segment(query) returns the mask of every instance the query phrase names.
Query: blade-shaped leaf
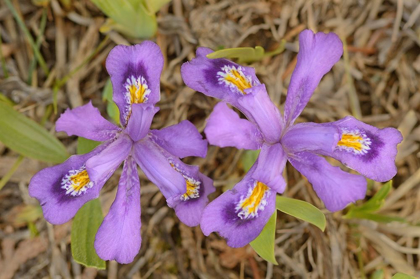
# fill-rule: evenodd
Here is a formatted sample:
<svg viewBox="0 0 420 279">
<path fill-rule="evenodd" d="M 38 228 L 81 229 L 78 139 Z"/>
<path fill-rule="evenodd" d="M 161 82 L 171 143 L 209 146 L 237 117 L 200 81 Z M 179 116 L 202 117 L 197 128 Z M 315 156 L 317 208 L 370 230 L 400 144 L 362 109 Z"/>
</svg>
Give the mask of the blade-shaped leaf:
<svg viewBox="0 0 420 279">
<path fill-rule="evenodd" d="M 146 6 L 149 12 L 154 14 L 155 13 L 159 11 L 161 7 L 162 7 L 166 4 L 170 2 L 172 0 L 145 0 Z"/>
<path fill-rule="evenodd" d="M 326 220 L 325 216 L 319 209 L 312 205 L 304 201 L 299 200 L 285 197 L 281 196 L 276 196 L 276 208 L 282 212 L 312 224 L 324 231 L 326 226 Z"/>
<path fill-rule="evenodd" d="M 351 214 L 346 214 L 345 217 L 347 219 L 352 218 L 370 220 L 381 223 L 385 223 L 396 222 L 406 223 L 407 222 L 404 218 L 393 216 L 389 216 L 381 214 L 371 213 L 363 211 L 353 211 L 355 212 L 351 212 Z"/>
<path fill-rule="evenodd" d="M 275 211 L 271 217 L 258 237 L 251 242 L 250 245 L 261 258 L 276 265 L 278 264 L 275 258 L 274 252 L 275 240 L 275 234 L 277 215 L 277 211 Z"/>
<path fill-rule="evenodd" d="M 68 154 L 63 144 L 43 127 L 37 123 L 21 114 L 5 103 L 0 102 L 0 141 L 3 143 L 9 148 L 24 156 L 46 162 L 56 163 L 60 163 L 67 159 Z"/>
<path fill-rule="evenodd" d="M 120 120 L 119 116 L 120 116 L 118 107 L 113 100 L 113 92 L 111 80 L 109 79 L 106 84 L 103 91 L 103 100 L 107 102 L 107 112 L 108 114 L 115 123 L 119 125 L 120 124 Z"/>
<path fill-rule="evenodd" d="M 399 273 L 395 274 L 392 278 L 393 279 L 415 279 L 417 278 L 403 273 Z"/>
<path fill-rule="evenodd" d="M 99 227 L 103 220 L 103 216 L 99 199 L 94 199 L 85 204 L 77 213 L 73 220 L 71 234 L 71 249 L 74 260 L 79 263 L 88 267 L 94 267 L 100 269 L 105 269 L 106 265 L 104 260 L 100 259 L 94 248 L 94 244 L 95 236 Z"/>
<path fill-rule="evenodd" d="M 256 46 L 255 48 L 250 47 L 230 48 L 218 50 L 214 52 L 207 55 L 207 58 L 211 59 L 224 58 L 238 58 L 238 63 L 247 63 L 261 60 L 261 59 L 279 54 L 284 51 L 286 41 L 282 40 L 279 47 L 274 50 L 275 51 L 267 52 L 260 46 Z"/>
<path fill-rule="evenodd" d="M 91 151 L 100 144 L 102 143 L 100 142 L 99 142 L 87 139 L 82 137 L 78 137 L 77 149 L 77 153 L 80 154 L 85 154 Z"/>
<path fill-rule="evenodd" d="M 260 150 L 246 150 L 242 155 L 241 160 L 243 168 L 245 172 L 248 172 L 249 170 L 256 161 L 258 158 Z"/>
<path fill-rule="evenodd" d="M 369 200 L 367 202 L 360 206 L 355 207 L 358 211 L 371 212 L 373 212 L 379 210 L 382 206 L 384 204 L 385 200 L 389 193 L 392 188 L 392 180 L 390 180 L 382 186 L 376 194 Z"/>
</svg>

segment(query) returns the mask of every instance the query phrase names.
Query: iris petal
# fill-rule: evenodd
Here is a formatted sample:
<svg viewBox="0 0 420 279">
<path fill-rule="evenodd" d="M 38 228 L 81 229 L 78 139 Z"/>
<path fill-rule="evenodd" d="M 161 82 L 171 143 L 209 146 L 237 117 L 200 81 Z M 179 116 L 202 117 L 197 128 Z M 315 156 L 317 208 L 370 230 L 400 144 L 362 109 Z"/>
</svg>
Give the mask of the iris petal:
<svg viewBox="0 0 420 279">
<path fill-rule="evenodd" d="M 117 126 L 111 123 L 101 116 L 100 112 L 97 108 L 93 107 L 91 101 L 89 103 L 83 106 L 72 109 L 67 109 L 59 118 L 56 123 L 56 130 L 66 132 L 70 136 L 74 135 L 90 139 L 96 141 L 103 141 L 113 139 L 120 130 Z"/>
<path fill-rule="evenodd" d="M 207 122 L 207 125 L 205 131 L 206 136 L 210 144 L 222 147 L 232 146 L 241 149 L 250 149 L 255 150 L 260 148 L 263 141 L 261 133 L 255 125 L 247 120 L 239 118 L 238 114 L 231 109 L 223 102 L 216 105 Z"/>
<path fill-rule="evenodd" d="M 151 124 L 153 120 L 154 115 L 159 111 L 159 108 L 153 106 L 148 104 L 132 104 L 132 112 L 126 128 L 126 132 L 130 135 L 131 139 L 135 142 L 145 137 L 148 132 L 149 132 Z"/>
<path fill-rule="evenodd" d="M 123 171 L 120 179 L 116 197 L 109 211 L 98 230 L 94 244 L 97 254 L 104 260 L 115 260 L 120 263 L 125 264 L 132 262 L 134 258 L 139 252 L 141 244 L 141 239 L 140 230 L 141 226 L 140 211 L 140 185 L 136 165 L 133 159 L 130 156 L 124 163 Z"/>
<path fill-rule="evenodd" d="M 331 166 L 324 158 L 308 152 L 295 153 L 293 158 L 289 158 L 290 163 L 300 172 L 305 176 L 312 185 L 319 198 L 323 201 L 327 209 L 333 212 L 345 208 L 348 204 L 364 198 L 366 193 L 367 187 L 366 179 L 362 176 L 348 173 L 343 171 L 338 167 Z"/>
</svg>

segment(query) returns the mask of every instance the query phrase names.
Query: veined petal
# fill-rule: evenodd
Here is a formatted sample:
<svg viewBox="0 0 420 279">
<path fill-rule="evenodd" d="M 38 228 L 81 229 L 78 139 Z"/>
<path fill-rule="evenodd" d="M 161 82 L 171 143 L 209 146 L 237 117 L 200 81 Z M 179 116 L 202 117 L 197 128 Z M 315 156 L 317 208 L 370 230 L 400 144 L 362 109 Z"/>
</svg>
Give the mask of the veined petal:
<svg viewBox="0 0 420 279">
<path fill-rule="evenodd" d="M 40 203 L 42 207 L 44 216 L 47 221 L 53 224 L 62 224 L 70 220 L 83 205 L 87 202 L 98 197 L 100 191 L 106 180 L 95 182 L 91 181 L 86 171 L 85 165 L 87 160 L 101 152 L 106 146 L 106 144 L 102 144 L 89 153 L 82 155 L 73 155 L 63 163 L 55 166 L 43 169 L 34 176 L 32 178 L 29 185 L 29 192 L 30 196 L 36 198 Z"/>
<path fill-rule="evenodd" d="M 212 180 L 206 176 L 200 173 L 197 166 L 190 166 L 178 161 L 174 167 L 176 170 L 182 174 L 185 180 L 184 185 L 185 185 L 184 194 L 176 196 L 171 199 L 171 203 L 179 219 L 186 225 L 191 227 L 199 225 L 201 220 L 204 209 L 208 202 L 208 196 L 215 191 Z"/>
<path fill-rule="evenodd" d="M 119 45 L 113 48 L 109 54 L 106 61 L 106 67 L 111 79 L 113 87 L 113 99 L 119 108 L 120 114 L 121 124 L 125 126 L 131 113 L 131 105 L 134 103 L 141 103 L 156 104 L 160 99 L 160 77 L 163 66 L 163 57 L 158 45 L 150 41 L 144 41 L 143 43 L 132 46 L 127 46 Z"/>
<path fill-rule="evenodd" d="M 247 117 L 251 121 L 257 124 L 264 137 L 266 142 L 271 143 L 275 143 L 280 139 L 282 128 L 283 121 L 279 111 L 277 107 L 273 104 L 269 97 L 264 84 L 261 84 L 245 90 L 246 94 L 238 99 L 239 106 L 238 107 Z"/>
<path fill-rule="evenodd" d="M 343 52 L 343 48 L 341 40 L 336 34 L 332 33 L 327 34 L 320 32 L 315 34 L 310 30 L 305 30 L 299 34 L 299 52 L 297 58 L 297 65 L 292 75 L 288 90 L 284 112 L 286 125 L 289 127 L 300 114 L 308 102 L 321 79 L 326 73 L 330 71 L 333 66 L 340 58 Z"/>
<path fill-rule="evenodd" d="M 154 116 L 159 110 L 159 108 L 149 104 L 140 103 L 142 104 L 132 104 L 131 115 L 126 128 L 127 133 L 130 135 L 131 139 L 135 142 L 145 137 L 149 131 Z"/>
<path fill-rule="evenodd" d="M 197 50 L 197 57 L 190 61 L 183 64 L 181 70 L 182 77 L 187 86 L 208 96 L 218 98 L 230 103 L 235 106 L 237 98 L 246 94 L 244 90 L 252 87 L 260 83 L 255 74 L 254 68 L 239 65 L 226 59 L 210 59 L 205 56 L 213 51 L 204 47 Z"/>
<path fill-rule="evenodd" d="M 201 228 L 206 237 L 212 232 L 218 232 L 222 237 L 226 238 L 228 245 L 235 248 L 244 246 L 252 241 L 259 235 L 271 216 L 275 210 L 275 199 L 276 193 L 264 184 L 251 178 L 255 165 L 242 180 L 232 190 L 228 190 L 213 201 L 205 208 L 201 222 Z"/>
<path fill-rule="evenodd" d="M 132 262 L 134 258 L 139 252 L 141 244 L 141 236 L 140 232 L 141 224 L 140 211 L 141 213 L 140 202 L 140 185 L 136 165 L 131 156 L 125 161 L 122 174 L 120 179 L 116 197 L 109 211 L 98 230 L 95 240 L 94 247 L 99 257 L 104 260 L 115 260 L 120 263 L 125 264 Z"/>
<path fill-rule="evenodd" d="M 255 150 L 261 147 L 263 140 L 262 136 L 256 125 L 255 125 L 247 120 L 239 118 L 238 114 L 227 106 L 223 101 L 215 106 L 207 122 L 206 128 L 204 130 L 207 138 L 210 144 L 222 147 L 232 146 L 241 149 L 250 149 Z"/>
<path fill-rule="evenodd" d="M 168 204 L 173 208 L 172 198 L 179 196 L 185 193 L 186 183 L 182 175 L 171 166 L 171 161 L 163 154 L 164 150 L 155 143 L 149 138 L 146 138 L 134 144 L 134 151 L 133 155 L 135 160 L 147 177 L 151 181 L 158 187 L 167 200 Z"/>
<path fill-rule="evenodd" d="M 333 125 L 327 124 L 323 124 L 313 123 L 307 122 L 309 123 L 301 123 L 291 126 L 281 140 L 281 142 L 285 149 L 290 153 L 295 153 L 304 151 L 319 152 L 331 152 L 335 149 L 340 138 L 341 133 L 339 129 Z"/>
<path fill-rule="evenodd" d="M 286 187 L 286 183 L 282 175 L 283 170 L 287 161 L 287 157 L 280 143 L 272 145 L 264 144 L 259 155 L 256 168 L 254 173 L 252 174 L 252 178 L 263 183 L 273 190 L 279 193 L 283 193 Z"/>
<path fill-rule="evenodd" d="M 127 157 L 130 153 L 133 144 L 130 138 L 126 134 L 122 134 L 106 148 L 100 153 L 87 160 L 86 165 L 86 169 L 92 182 L 98 181 L 107 180 L 112 174 Z"/>
<path fill-rule="evenodd" d="M 349 204 L 364 198 L 367 190 L 367 184 L 366 180 L 363 176 L 351 174 L 343 171 L 338 167 L 333 167 L 323 158 L 312 153 L 307 152 L 295 153 L 291 158 L 289 158 L 290 163 L 301 173 L 305 176 L 312 185 L 319 198 L 323 201 L 327 209 L 333 212 L 343 209 Z"/>
<path fill-rule="evenodd" d="M 117 126 L 108 121 L 102 117 L 98 109 L 94 107 L 90 101 L 88 104 L 72 109 L 67 109 L 56 122 L 56 128 L 57 132 L 64 131 L 70 136 L 74 135 L 90 139 L 96 141 L 104 141 L 113 139 L 120 130 Z"/>
<path fill-rule="evenodd" d="M 178 124 L 167 127 L 160 130 L 152 130 L 151 132 L 153 136 L 152 139 L 161 147 L 166 150 L 170 153 L 178 157 L 182 158 L 192 156 L 205 157 L 207 152 L 207 141 L 203 139 L 201 135 L 196 128 L 190 121 L 184 120 Z"/>
<path fill-rule="evenodd" d="M 391 128 L 380 129 L 364 123 L 350 116 L 338 121 L 330 123 L 339 129 L 341 133 L 340 140 L 334 150 L 329 152 L 324 152 L 324 155 L 332 157 L 342 162 L 343 164 L 369 178 L 377 181 L 384 182 L 389 180 L 396 175 L 397 171 L 395 164 L 395 160 L 397 153 L 397 146 L 403 139 L 401 134 L 397 129 Z"/>
</svg>

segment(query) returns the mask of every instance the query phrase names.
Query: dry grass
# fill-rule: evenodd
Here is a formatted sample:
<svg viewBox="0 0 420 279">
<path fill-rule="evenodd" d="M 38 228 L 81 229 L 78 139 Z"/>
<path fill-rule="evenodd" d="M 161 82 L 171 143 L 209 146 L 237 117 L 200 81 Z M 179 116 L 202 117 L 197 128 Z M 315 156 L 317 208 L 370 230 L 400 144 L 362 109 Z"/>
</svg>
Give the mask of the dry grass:
<svg viewBox="0 0 420 279">
<path fill-rule="evenodd" d="M 280 213 L 278 217 L 276 247 L 278 267 L 262 261 L 250 248 L 232 249 L 215 233 L 206 239 L 198 228 L 189 228 L 179 222 L 172 210 L 167 208 L 163 197 L 154 185 L 141 176 L 142 230 L 143 243 L 140 253 L 132 264 L 121 266 L 112 261 L 105 272 L 84 267 L 72 261 L 70 249 L 70 224 L 52 227 L 41 218 L 35 223 L 40 235 L 31 239 L 27 224 L 15 223 L 16 215 L 27 205 L 37 205 L 28 195 L 27 188 L 30 177 L 46 165 L 27 158 L 0 194 L 0 278 L 286 278 L 365 278 L 382 268 L 387 279 L 397 271 L 420 276 L 420 226 L 420 186 L 419 153 L 420 131 L 419 121 L 420 97 L 420 2 L 416 0 L 288 0 L 243 1 L 235 0 L 174 0 L 159 12 L 159 31 L 155 39 L 165 56 L 165 65 L 161 80 L 162 88 L 161 109 L 153 124 L 153 128 L 161 128 L 189 118 L 202 132 L 207 117 L 217 101 L 195 92 L 184 85 L 180 73 L 182 63 L 193 58 L 197 46 L 217 47 L 262 46 L 269 51 L 275 49 L 283 38 L 287 40 L 286 52 L 253 64 L 260 78 L 266 85 L 273 101 L 282 109 L 291 74 L 296 62 L 297 34 L 307 27 L 315 31 L 336 32 L 347 43 L 348 59 L 341 59 L 330 73 L 326 75 L 298 121 L 331 122 L 352 114 L 377 127 L 398 126 L 404 137 L 397 159 L 398 173 L 394 181 L 394 188 L 380 213 L 406 218 L 407 224 L 379 224 L 371 221 L 343 220 L 341 212 L 333 214 L 327 212 L 327 228 L 325 233 L 312 226 Z M 14 5 L 21 14 L 33 37 L 41 37 L 41 52 L 51 72 L 48 78 L 39 66 L 31 75 L 29 67 L 34 53 L 5 4 L 0 2 L 0 30 L 3 42 L 2 50 L 10 76 L 6 78 L 0 68 L 0 91 L 17 103 L 18 109 L 53 132 L 58 115 L 51 112 L 53 80 L 64 77 L 79 65 L 104 41 L 105 46 L 58 91 L 58 114 L 68 107 L 80 106 L 90 100 L 105 113 L 105 106 L 101 98 L 101 91 L 107 79 L 104 61 L 110 49 L 116 44 L 137 43 L 112 32 L 107 39 L 98 30 L 105 17 L 87 0 L 73 1 L 71 7 L 64 8 L 61 1 L 53 0 L 47 10 L 47 24 L 43 36 L 39 29 L 43 8 L 34 6 L 29 0 L 13 0 Z M 240 160 L 242 152 L 235 149 L 210 147 L 206 159 L 187 158 L 188 163 L 199 164 L 203 172 L 213 178 L 216 186 L 232 185 L 243 176 Z M 289 185 L 285 195 L 307 201 L 324 208 L 307 181 L 288 165 L 286 172 Z M 104 212 L 108 210 L 114 196 L 119 175 L 118 171 L 106 185 L 101 196 Z M 0 176 L 4 175 L 19 156 L 0 144 Z M 70 153 L 75 153 L 76 139 L 59 133 L 58 137 L 66 144 Z M 375 194 L 381 184 L 373 183 L 367 197 Z M 32 78 L 30 86 L 25 83 Z"/>
</svg>

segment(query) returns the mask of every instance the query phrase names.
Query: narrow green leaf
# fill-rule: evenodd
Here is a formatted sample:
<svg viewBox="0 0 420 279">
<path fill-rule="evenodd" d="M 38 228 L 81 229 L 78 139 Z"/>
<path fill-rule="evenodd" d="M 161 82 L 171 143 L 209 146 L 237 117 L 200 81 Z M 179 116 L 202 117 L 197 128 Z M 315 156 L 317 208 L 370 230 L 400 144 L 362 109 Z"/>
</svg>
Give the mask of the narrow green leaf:
<svg viewBox="0 0 420 279">
<path fill-rule="evenodd" d="M 13 106 L 15 105 L 13 101 L 12 101 L 4 95 L 5 94 L 0 93 L 0 102 L 3 102 L 9 105 L 9 106 Z"/>
<path fill-rule="evenodd" d="M 248 172 L 249 170 L 255 162 L 257 160 L 260 150 L 246 150 L 242 155 L 241 160 L 243 168 L 245 172 Z"/>
<path fill-rule="evenodd" d="M 107 113 L 116 124 L 120 124 L 120 115 L 118 107 L 113 100 L 113 90 L 111 80 L 109 79 L 106 83 L 103 92 L 103 100 L 107 102 Z"/>
<path fill-rule="evenodd" d="M 384 184 L 379 190 L 372 198 L 362 205 L 357 207 L 356 207 L 358 211 L 373 212 L 379 210 L 383 205 L 387 196 L 392 188 L 392 180 Z"/>
<path fill-rule="evenodd" d="M 159 11 L 163 6 L 171 1 L 172 0 L 145 0 L 146 6 L 148 11 L 153 14 Z"/>
<path fill-rule="evenodd" d="M 366 212 L 362 211 L 353 211 L 345 215 L 345 218 L 348 219 L 354 218 L 357 219 L 362 219 L 371 220 L 376 222 L 383 223 L 397 222 L 406 223 L 406 221 L 404 218 L 391 216 Z"/>
<path fill-rule="evenodd" d="M 67 159 L 68 154 L 63 144 L 56 138 L 52 135 L 48 133 L 48 131 L 37 123 L 21 114 L 8 105 L 0 101 L 0 141 L 4 143 L 9 148 L 19 153 L 24 156 L 36 159 L 41 161 L 55 163 L 60 163 Z"/>
<path fill-rule="evenodd" d="M 267 261 L 272 263 L 276 265 L 278 264 L 275 258 L 274 252 L 275 240 L 275 234 L 277 215 L 277 210 L 272 215 L 260 234 L 259 236 L 250 243 L 251 246 L 260 257 Z"/>
<path fill-rule="evenodd" d="M 106 265 L 104 260 L 100 259 L 94 248 L 94 244 L 95 236 L 99 227 L 103 220 L 103 216 L 99 199 L 94 199 L 85 204 L 77 213 L 73 220 L 71 234 L 71 247 L 72 255 L 75 261 L 87 267 L 94 267 L 100 269 L 105 269 Z"/>
<path fill-rule="evenodd" d="M 102 143 L 100 142 L 99 142 L 87 139 L 82 137 L 78 137 L 77 149 L 77 153 L 80 154 L 85 154 L 91 151 L 100 144 Z"/>
<path fill-rule="evenodd" d="M 415 279 L 417 278 L 403 273 L 399 273 L 395 274 L 392 278 L 393 279 Z"/>
<path fill-rule="evenodd" d="M 382 269 L 378 269 L 380 270 L 376 270 L 372 275 L 370 278 L 371 279 L 384 279 L 384 270 Z"/>
<path fill-rule="evenodd" d="M 299 200 L 285 197 L 281 196 L 276 196 L 276 208 L 282 212 L 285 213 L 312 224 L 324 231 L 326 226 L 326 220 L 325 216 L 319 209 L 312 205 L 304 201 Z"/>
</svg>

